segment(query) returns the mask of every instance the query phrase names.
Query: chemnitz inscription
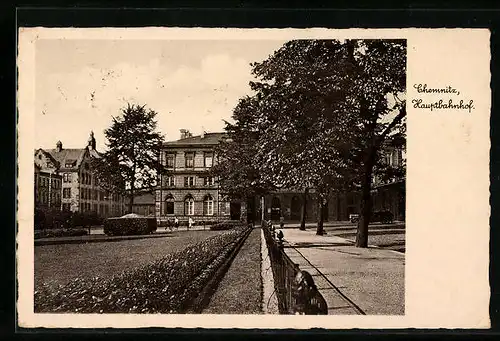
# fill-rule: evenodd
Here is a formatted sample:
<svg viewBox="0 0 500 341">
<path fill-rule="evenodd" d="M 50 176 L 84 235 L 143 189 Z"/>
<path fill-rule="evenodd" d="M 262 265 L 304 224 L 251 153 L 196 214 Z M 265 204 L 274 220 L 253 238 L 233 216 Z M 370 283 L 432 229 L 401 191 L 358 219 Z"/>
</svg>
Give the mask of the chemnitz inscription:
<svg viewBox="0 0 500 341">
<path fill-rule="evenodd" d="M 416 98 L 412 99 L 413 108 L 418 109 L 434 111 L 435 110 L 467 110 L 470 114 L 475 109 L 474 100 L 470 99 L 456 98 L 450 98 L 453 96 L 460 96 L 460 91 L 452 86 L 446 86 L 439 88 L 428 87 L 427 84 L 414 84 L 413 86 L 419 95 L 425 98 Z M 443 98 L 429 100 L 424 97 L 427 95 L 433 95 L 436 94 L 443 94 Z M 444 96 L 450 96 L 450 97 L 444 98 Z"/>
</svg>

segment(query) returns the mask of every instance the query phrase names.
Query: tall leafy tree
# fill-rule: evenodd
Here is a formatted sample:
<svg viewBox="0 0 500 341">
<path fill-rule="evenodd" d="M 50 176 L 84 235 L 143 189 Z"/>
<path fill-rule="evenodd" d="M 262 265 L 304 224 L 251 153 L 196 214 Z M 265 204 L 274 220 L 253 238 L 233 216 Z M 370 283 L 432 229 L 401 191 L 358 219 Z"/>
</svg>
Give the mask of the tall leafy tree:
<svg viewBox="0 0 500 341">
<path fill-rule="evenodd" d="M 111 126 L 105 132 L 107 151 L 93 161 L 99 183 L 104 189 L 127 196 L 129 200 L 128 211 L 131 213 L 135 195 L 138 189 L 145 189 L 152 192 L 157 184 L 158 173 L 166 171 L 158 161 L 161 149 L 161 145 L 164 139 L 162 135 L 156 131 L 157 126 L 156 117 L 157 113 L 144 105 L 132 104 L 128 103 L 122 110 L 122 116 L 113 117 Z"/>
<path fill-rule="evenodd" d="M 253 64 L 253 74 L 260 80 L 251 84 L 259 103 L 255 111 L 259 134 L 257 157 L 262 173 L 280 186 L 314 187 L 320 196 L 320 207 L 331 190 L 339 191 L 348 187 L 358 188 L 361 193 L 361 215 L 358 227 L 356 246 L 367 247 L 368 225 L 371 213 L 371 183 L 383 142 L 398 130 L 404 129 L 406 112 L 404 100 L 398 98 L 406 90 L 406 41 L 388 40 L 301 40 L 288 42 L 265 61 Z M 318 234 L 322 234 L 322 214 L 318 215 Z"/>
<path fill-rule="evenodd" d="M 260 167 L 255 161 L 255 155 L 257 151 L 257 145 L 259 134 L 256 123 L 256 118 L 253 114 L 257 108 L 258 102 L 255 98 L 246 96 L 240 100 L 233 113 L 234 124 L 226 122 L 225 130 L 227 135 L 216 148 L 215 153 L 218 160 L 211 169 L 211 175 L 217 177 L 221 192 L 229 197 L 237 199 L 244 199 L 268 193 L 273 186 L 270 182 L 266 182 L 261 175 Z"/>
</svg>

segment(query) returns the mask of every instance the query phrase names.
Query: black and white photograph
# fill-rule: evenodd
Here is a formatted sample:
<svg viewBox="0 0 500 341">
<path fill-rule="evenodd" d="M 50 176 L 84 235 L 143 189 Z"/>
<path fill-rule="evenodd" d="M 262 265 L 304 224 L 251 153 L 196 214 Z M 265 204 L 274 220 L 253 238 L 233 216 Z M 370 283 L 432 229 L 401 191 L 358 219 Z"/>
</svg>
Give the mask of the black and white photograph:
<svg viewBox="0 0 500 341">
<path fill-rule="evenodd" d="M 465 89 L 436 84 L 432 77 L 409 84 L 409 41 L 404 34 L 310 36 L 245 36 L 245 30 L 223 39 L 214 34 L 196 35 L 186 28 L 173 37 L 152 32 L 154 39 L 139 39 L 140 35 L 124 32 L 106 38 L 77 29 L 65 39 L 49 38 L 32 41 L 31 75 L 34 83 L 24 91 L 31 95 L 33 162 L 21 169 L 25 174 L 32 164 L 30 190 L 33 195 L 32 220 L 21 230 L 30 232 L 32 287 L 20 299 L 31 304 L 35 316 L 80 316 L 96 313 L 104 319 L 123 315 L 140 320 L 146 316 L 242 315 L 250 321 L 259 316 L 323 315 L 322 320 L 344 318 L 392 317 L 399 324 L 411 308 L 415 313 L 424 309 L 412 303 L 445 285 L 430 275 L 428 282 L 414 271 L 440 272 L 429 263 L 430 254 L 414 252 L 421 245 L 436 245 L 438 230 L 429 235 L 430 225 L 410 223 L 413 239 L 407 231 L 407 216 L 444 227 L 436 217 L 438 195 L 416 202 L 415 193 L 425 184 L 413 182 L 412 207 L 407 199 L 407 141 L 411 129 L 422 129 L 422 123 L 411 123 L 415 115 L 472 115 L 479 105 L 475 97 L 462 107 L 425 105 L 430 96 L 469 96 Z M 433 151 L 413 143 L 415 157 L 410 179 L 423 179 L 431 172 L 421 160 Z M 452 240 L 445 240 L 441 251 L 456 250 Z M 473 140 L 476 127 L 461 123 Z M 452 156 L 441 143 L 443 150 L 441 162 Z M 433 258 L 440 265 L 453 254 L 449 253 L 443 258 Z M 441 213 L 454 213 L 443 204 Z M 410 259 L 407 253 L 407 243 L 413 247 Z M 417 265 L 418 257 L 427 265 Z"/>
<path fill-rule="evenodd" d="M 40 41 L 36 47 L 36 149 L 34 153 L 35 195 L 34 228 L 35 312 L 70 313 L 135 313 L 404 315 L 406 56 L 406 41 L 385 39 L 309 40 L 282 41 L 194 40 L 161 41 L 57 40 Z"/>
</svg>

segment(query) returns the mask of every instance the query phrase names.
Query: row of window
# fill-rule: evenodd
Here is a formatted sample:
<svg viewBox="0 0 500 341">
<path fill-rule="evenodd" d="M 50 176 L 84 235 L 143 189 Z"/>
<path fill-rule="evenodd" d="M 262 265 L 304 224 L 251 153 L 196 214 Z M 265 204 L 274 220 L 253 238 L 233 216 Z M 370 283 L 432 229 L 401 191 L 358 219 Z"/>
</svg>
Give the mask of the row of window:
<svg viewBox="0 0 500 341">
<path fill-rule="evenodd" d="M 203 215 L 210 216 L 214 214 L 214 201 L 212 195 L 206 195 L 203 201 Z M 195 202 L 193 197 L 189 195 L 185 198 L 184 203 L 184 215 L 189 216 L 194 215 L 195 209 Z M 172 215 L 175 213 L 174 206 L 174 200 L 173 196 L 168 196 L 165 201 L 164 205 L 164 214 L 168 215 Z"/>
<path fill-rule="evenodd" d="M 92 183 L 92 175 L 88 173 L 82 173 L 81 183 L 84 184 L 91 185 Z"/>
<path fill-rule="evenodd" d="M 184 155 L 184 162 L 185 168 L 194 168 L 195 153 L 193 152 L 186 152 Z M 175 168 L 175 161 L 176 155 L 174 154 L 169 154 L 167 153 L 165 157 L 166 161 L 165 163 L 168 168 Z M 212 167 L 213 163 L 213 154 L 211 153 L 205 153 L 204 156 L 204 168 L 208 168 Z"/>
<path fill-rule="evenodd" d="M 81 180 L 81 184 L 85 184 L 90 185 L 92 184 L 92 175 L 89 173 L 82 173 Z M 72 182 L 72 173 L 63 173 L 63 181 L 64 183 L 68 183 Z"/>
<path fill-rule="evenodd" d="M 185 176 L 184 179 L 184 187 L 193 187 L 196 185 L 195 178 L 194 176 Z M 169 187 L 175 187 L 176 185 L 175 177 L 173 176 L 168 176 L 165 181 L 165 185 Z M 203 182 L 204 186 L 213 186 L 215 183 L 215 178 L 213 177 L 203 177 Z"/>
<path fill-rule="evenodd" d="M 52 179 L 40 176 L 39 179 L 39 183 L 41 187 L 49 187 L 49 184 L 53 189 L 57 189 L 61 187 L 61 182 L 56 179 Z"/>
<path fill-rule="evenodd" d="M 107 192 L 96 189 L 82 188 L 81 191 L 80 198 L 85 200 L 98 200 L 103 201 L 107 199 Z M 71 188 L 63 188 L 63 198 L 67 199 L 71 198 Z M 119 200 L 119 195 L 117 194 L 112 194 L 111 198 L 114 202 Z"/>
<path fill-rule="evenodd" d="M 40 204 L 49 204 L 49 193 L 44 191 L 44 192 L 39 193 L 36 199 Z M 60 194 L 56 192 L 55 193 L 51 193 L 50 198 L 51 199 L 50 202 L 51 206 L 60 202 L 61 201 Z"/>
</svg>

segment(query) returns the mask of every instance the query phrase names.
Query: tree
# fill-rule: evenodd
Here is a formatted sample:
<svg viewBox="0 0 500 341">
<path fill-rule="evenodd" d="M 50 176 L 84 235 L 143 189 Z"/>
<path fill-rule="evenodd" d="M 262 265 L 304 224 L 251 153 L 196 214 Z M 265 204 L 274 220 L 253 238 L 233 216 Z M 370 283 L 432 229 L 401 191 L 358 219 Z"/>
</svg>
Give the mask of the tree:
<svg viewBox="0 0 500 341">
<path fill-rule="evenodd" d="M 357 188 L 362 192 L 361 211 L 356 243 L 360 247 L 367 247 L 368 226 L 371 213 L 371 184 L 381 145 L 393 133 L 404 128 L 406 112 L 404 101 L 397 96 L 406 91 L 406 42 L 398 40 L 300 40 L 288 42 L 265 61 L 253 64 L 253 73 L 261 81 L 250 83 L 259 104 L 255 111 L 259 134 L 257 158 L 262 175 L 278 186 L 312 188 L 318 192 L 320 205 L 331 191 L 341 191 L 347 188 Z M 322 234 L 322 215 L 318 214 L 317 234 Z"/>
<path fill-rule="evenodd" d="M 217 161 L 211 169 L 211 175 L 217 177 L 221 193 L 235 199 L 245 199 L 266 194 L 273 188 L 272 184 L 264 181 L 260 173 L 259 167 L 255 160 L 256 149 L 259 133 L 256 129 L 254 112 L 258 103 L 255 99 L 247 96 L 240 100 L 233 113 L 234 124 L 225 121 L 226 138 L 221 141 L 215 150 Z"/>
<path fill-rule="evenodd" d="M 158 161 L 159 155 L 164 138 L 156 130 L 157 124 L 155 120 L 157 113 L 143 105 L 137 105 L 128 103 L 126 107 L 122 109 L 122 117 L 113 117 L 111 126 L 105 132 L 107 151 L 98 158 L 94 159 L 93 164 L 99 184 L 102 188 L 113 193 L 118 193 L 129 198 L 128 211 L 131 212 L 137 189 L 145 189 L 152 192 L 157 184 L 157 175 L 161 172 L 165 173 L 165 169 Z"/>
</svg>

